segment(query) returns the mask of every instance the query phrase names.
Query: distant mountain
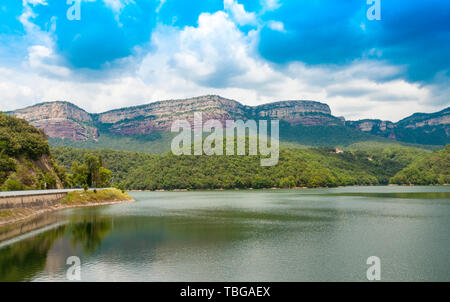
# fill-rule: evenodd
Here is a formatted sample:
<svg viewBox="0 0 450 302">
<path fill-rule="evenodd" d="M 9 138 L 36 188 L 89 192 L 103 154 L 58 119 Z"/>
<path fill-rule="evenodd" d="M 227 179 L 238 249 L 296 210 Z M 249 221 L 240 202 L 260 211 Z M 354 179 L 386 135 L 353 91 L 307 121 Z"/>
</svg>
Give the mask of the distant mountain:
<svg viewBox="0 0 450 302">
<path fill-rule="evenodd" d="M 332 116 L 328 105 L 311 101 L 287 101 L 274 103 L 253 107 L 243 105 L 236 101 L 223 98 L 219 96 L 203 96 L 188 99 L 163 101 L 140 106 L 114 110 L 96 115 L 94 119 L 105 128 L 105 127 L 112 133 L 124 135 L 139 135 L 148 134 L 155 130 L 169 130 L 174 120 L 179 119 L 185 119 L 193 124 L 193 112 L 202 112 L 204 120 L 213 119 L 219 120 L 224 123 L 226 120 L 253 119 L 257 120 L 270 118 L 283 120 L 294 124 L 299 123 L 307 125 L 330 124 L 343 124 L 340 120 Z"/>
<path fill-rule="evenodd" d="M 327 104 L 310 101 L 286 101 L 268 104 L 254 107 L 242 105 L 241 103 L 218 96 L 204 96 L 187 99 L 162 101 L 140 106 L 123 108 L 97 114 L 90 114 L 71 103 L 58 101 L 38 104 L 27 108 L 17 110 L 9 113 L 19 118 L 28 120 L 35 126 L 44 130 L 50 138 L 66 138 L 76 141 L 86 140 L 91 137 L 97 140 L 99 128 L 114 134 L 126 135 L 142 135 L 149 134 L 156 130 L 169 130 L 173 121 L 177 119 L 186 119 L 193 122 L 193 112 L 202 112 L 205 120 L 216 119 L 221 121 L 243 119 L 263 119 L 270 118 L 283 120 L 292 124 L 313 125 L 342 125 L 343 121 L 331 115 L 331 111 Z"/>
<path fill-rule="evenodd" d="M 333 116 L 328 105 L 320 102 L 299 100 L 283 101 L 256 106 L 246 106 L 236 101 L 213 95 L 185 99 L 161 101 L 139 106 L 123 108 L 97 114 L 91 114 L 68 102 L 46 102 L 8 113 L 29 121 L 32 125 L 44 130 L 53 145 L 68 145 L 77 147 L 98 148 L 105 147 L 115 149 L 145 151 L 157 153 L 166 152 L 170 146 L 171 133 L 169 132 L 172 122 L 177 119 L 185 119 L 193 123 L 193 112 L 202 112 L 204 120 L 215 119 L 222 121 L 244 119 L 280 119 L 280 136 L 283 141 L 305 145 L 324 146 L 346 145 L 360 141 L 377 140 L 393 140 L 418 144 L 437 145 L 449 144 L 449 108 L 435 114 L 416 114 L 397 123 L 377 120 L 346 121 L 342 118 Z"/>
<path fill-rule="evenodd" d="M 98 137 L 98 130 L 94 125 L 92 115 L 88 113 L 84 110 L 71 103 L 67 102 L 55 101 L 57 102 L 50 102 L 42 103 L 14 111 L 8 113 L 18 118 L 24 119 L 28 121 L 34 126 L 45 131 L 44 132 L 51 138 L 64 138 L 79 141 L 86 140 L 90 138 L 97 139 Z"/>
<path fill-rule="evenodd" d="M 450 107 L 447 108 L 439 112 L 429 114 L 423 113 L 416 113 L 396 123 L 393 123 L 389 121 L 373 120 L 347 121 L 346 126 L 350 127 L 369 134 L 388 138 L 407 143 L 431 145 L 445 145 L 449 143 L 450 129 Z"/>
</svg>

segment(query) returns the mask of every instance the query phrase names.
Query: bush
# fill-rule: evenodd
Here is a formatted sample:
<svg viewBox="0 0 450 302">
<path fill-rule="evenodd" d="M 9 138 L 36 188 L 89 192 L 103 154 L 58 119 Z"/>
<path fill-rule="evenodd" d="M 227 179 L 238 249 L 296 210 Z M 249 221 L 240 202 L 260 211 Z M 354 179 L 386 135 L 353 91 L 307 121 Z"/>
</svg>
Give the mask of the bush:
<svg viewBox="0 0 450 302">
<path fill-rule="evenodd" d="M 22 184 L 19 180 L 15 174 L 11 174 L 9 178 L 6 181 L 3 187 L 5 191 L 19 191 L 24 189 L 24 188 Z"/>
</svg>

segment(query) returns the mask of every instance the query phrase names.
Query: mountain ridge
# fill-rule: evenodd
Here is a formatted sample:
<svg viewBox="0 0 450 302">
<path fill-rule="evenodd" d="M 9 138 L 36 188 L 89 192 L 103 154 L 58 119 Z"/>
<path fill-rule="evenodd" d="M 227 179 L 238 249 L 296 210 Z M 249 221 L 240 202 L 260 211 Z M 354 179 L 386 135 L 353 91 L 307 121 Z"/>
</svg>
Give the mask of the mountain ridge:
<svg viewBox="0 0 450 302">
<path fill-rule="evenodd" d="M 6 113 L 25 119 L 38 128 L 42 129 L 51 138 L 78 141 L 97 140 L 102 133 L 127 137 L 149 135 L 157 131 L 168 131 L 174 119 L 185 119 L 193 123 L 193 112 L 203 112 L 203 119 L 216 119 L 222 122 L 226 120 L 251 119 L 278 119 L 294 128 L 298 126 L 313 127 L 328 127 L 345 128 L 347 132 L 355 131 L 365 134 L 408 143 L 434 145 L 444 145 L 449 143 L 450 127 L 450 106 L 436 113 L 416 113 L 397 122 L 386 121 L 375 119 L 365 119 L 357 121 L 345 121 L 345 118 L 332 115 L 331 109 L 327 104 L 315 101 L 305 100 L 294 100 L 278 101 L 255 106 L 245 105 L 235 100 L 229 99 L 216 95 L 207 95 L 197 97 L 159 101 L 141 105 L 114 109 L 100 113 L 90 113 L 70 102 L 64 101 L 44 102 Z"/>
</svg>

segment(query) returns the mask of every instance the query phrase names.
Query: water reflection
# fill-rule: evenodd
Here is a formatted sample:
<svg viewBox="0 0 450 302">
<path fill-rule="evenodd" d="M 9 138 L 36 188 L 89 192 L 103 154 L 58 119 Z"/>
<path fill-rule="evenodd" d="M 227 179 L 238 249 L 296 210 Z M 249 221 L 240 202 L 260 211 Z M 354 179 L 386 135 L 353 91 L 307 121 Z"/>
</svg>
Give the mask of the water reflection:
<svg viewBox="0 0 450 302">
<path fill-rule="evenodd" d="M 427 199 L 425 200 L 434 199 L 442 199 L 446 200 L 450 199 L 450 192 L 395 192 L 385 193 L 379 192 L 375 193 L 355 192 L 347 192 L 343 193 L 330 193 L 322 194 L 324 193 L 314 194 L 311 195 L 334 196 L 364 197 L 387 198 L 413 199 Z"/>
<path fill-rule="evenodd" d="M 56 243 L 63 238 L 69 238 L 71 245 L 71 251 L 75 250 L 80 246 L 85 254 L 88 255 L 94 252 L 100 246 L 103 239 L 110 231 L 112 227 L 111 220 L 95 216 L 85 217 L 81 222 L 79 217 L 72 217 L 70 221 L 66 224 L 36 235 L 13 244 L 8 245 L 0 250 L 0 281 L 25 281 L 33 279 L 35 275 L 43 270 L 46 266 L 49 252 Z M 59 219 L 55 217 L 51 218 L 47 217 L 46 222 L 53 222 Z M 62 259 L 65 263 L 64 257 L 58 257 Z M 61 262 L 58 267 L 62 269 Z M 28 226 L 29 222 L 23 223 Z M 66 252 L 67 256 L 71 253 Z"/>
<path fill-rule="evenodd" d="M 84 253 L 89 254 L 93 253 L 100 245 L 104 237 L 111 231 L 112 227 L 112 220 L 104 218 L 100 218 L 95 215 L 89 217 L 84 217 L 82 222 L 78 222 L 74 218 L 67 229 L 70 234 L 70 239 L 73 248 L 76 248 L 78 244 L 82 247 Z"/>
<path fill-rule="evenodd" d="M 77 255 L 82 259 L 82 281 L 365 281 L 366 257 L 373 255 L 380 256 L 383 261 L 383 281 L 396 280 L 404 281 L 413 280 L 440 281 L 449 280 L 450 272 L 441 262 L 450 258 L 450 214 L 449 189 L 444 187 L 428 188 L 424 191 L 419 188 L 341 188 L 333 189 L 220 192 L 137 192 L 132 195 L 138 202 L 111 206 L 63 211 L 31 225 L 52 227 L 14 243 L 0 245 L 0 281 L 41 280 L 65 281 L 66 257 Z M 22 229 L 29 230 L 30 223 Z M 55 221 L 64 225 L 54 225 Z"/>
<path fill-rule="evenodd" d="M 56 240 L 64 235 L 66 228 L 64 225 L 55 229 L 38 235 L 33 237 L 8 246 L 0 250 L 0 281 L 26 281 L 31 279 L 35 274 L 44 269 L 46 262 L 48 252 Z"/>
</svg>

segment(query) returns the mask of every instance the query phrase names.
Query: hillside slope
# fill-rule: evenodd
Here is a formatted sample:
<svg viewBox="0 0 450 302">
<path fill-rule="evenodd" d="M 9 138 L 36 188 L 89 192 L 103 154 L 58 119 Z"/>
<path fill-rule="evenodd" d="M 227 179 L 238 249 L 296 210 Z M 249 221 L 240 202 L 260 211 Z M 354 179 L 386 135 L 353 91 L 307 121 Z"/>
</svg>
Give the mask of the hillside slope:
<svg viewBox="0 0 450 302">
<path fill-rule="evenodd" d="M 448 145 L 443 150 L 434 152 L 430 155 L 421 157 L 399 172 L 389 181 L 394 184 L 403 184 L 426 185 L 450 184 L 450 145 Z"/>
<path fill-rule="evenodd" d="M 391 177 L 420 157 L 424 156 L 429 152 L 419 149 L 393 146 L 393 147 L 363 151 L 351 150 L 337 154 L 335 149 L 329 148 L 297 149 L 281 148 L 280 153 L 279 165 L 272 167 L 261 167 L 259 156 L 175 156 L 170 153 L 162 155 L 154 155 L 143 153 L 106 150 L 93 150 L 58 147 L 52 148 L 52 153 L 59 164 L 69 169 L 72 162 L 81 160 L 88 153 L 102 157 L 105 167 L 112 171 L 112 180 L 113 184 L 129 189 L 146 189 L 150 190 L 165 189 L 220 189 L 243 188 L 298 187 L 309 187 L 351 185 L 367 185 L 388 184 Z"/>
<path fill-rule="evenodd" d="M 434 145 L 446 145 L 450 143 L 450 107 L 449 107 L 439 112 L 427 114 L 428 113 L 416 113 L 396 123 L 393 123 L 389 121 L 373 120 L 347 121 L 346 124 L 347 126 L 369 134 L 392 139 L 403 142 L 415 144 Z"/>
<path fill-rule="evenodd" d="M 50 154 L 49 146 L 44 133 L 32 126 L 24 120 L 13 117 L 0 112 L 0 190 L 18 190 L 33 189 L 62 188 L 62 184 L 58 175 L 61 171 L 58 166 L 54 164 Z"/>
</svg>

